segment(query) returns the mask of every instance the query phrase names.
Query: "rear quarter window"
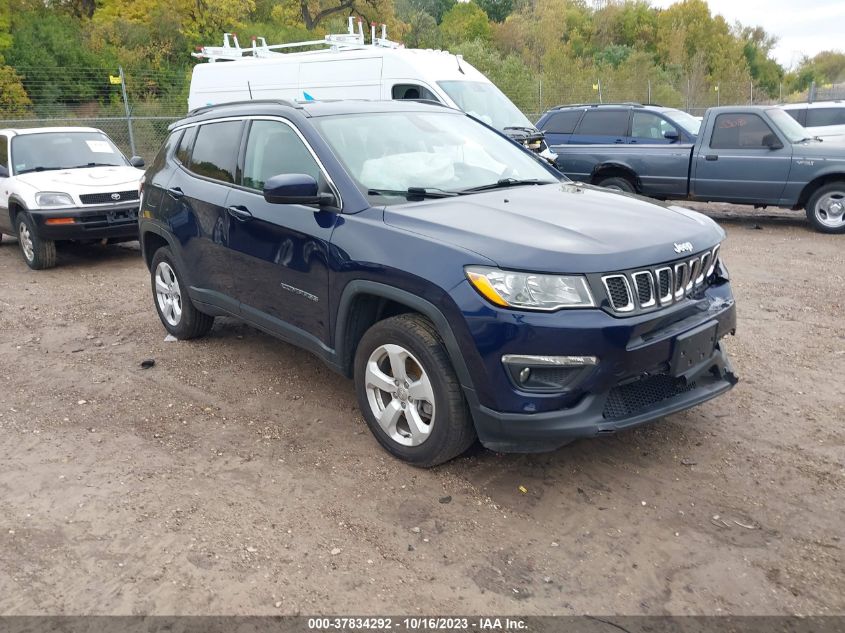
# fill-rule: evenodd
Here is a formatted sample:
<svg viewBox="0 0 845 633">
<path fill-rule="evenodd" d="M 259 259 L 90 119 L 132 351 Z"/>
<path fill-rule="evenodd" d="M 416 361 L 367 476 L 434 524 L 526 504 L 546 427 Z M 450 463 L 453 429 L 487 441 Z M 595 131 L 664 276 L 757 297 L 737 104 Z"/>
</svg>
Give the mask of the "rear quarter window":
<svg viewBox="0 0 845 633">
<path fill-rule="evenodd" d="M 623 136 L 627 135 L 629 112 L 628 110 L 588 110 L 584 115 L 577 129 L 577 134 L 584 135 L 611 136 Z"/>
<path fill-rule="evenodd" d="M 543 126 L 543 131 L 548 133 L 557 134 L 569 134 L 573 133 L 584 110 L 569 110 L 567 111 L 562 111 L 550 114 Z"/>
<path fill-rule="evenodd" d="M 8 138 L 4 135 L 0 135 L 0 166 L 1 166 L 7 169 L 9 164 L 8 157 Z"/>
</svg>

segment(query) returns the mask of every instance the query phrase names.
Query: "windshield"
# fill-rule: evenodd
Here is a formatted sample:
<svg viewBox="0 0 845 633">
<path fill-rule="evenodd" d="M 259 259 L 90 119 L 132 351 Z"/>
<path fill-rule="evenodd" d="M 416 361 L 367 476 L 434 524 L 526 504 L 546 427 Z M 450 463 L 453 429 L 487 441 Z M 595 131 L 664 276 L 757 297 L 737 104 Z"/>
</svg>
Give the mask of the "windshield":
<svg viewBox="0 0 845 633">
<path fill-rule="evenodd" d="M 537 159 L 505 138 L 465 116 L 446 110 L 435 112 L 388 112 L 332 116 L 313 120 L 348 172 L 366 194 L 382 203 L 397 204 L 407 201 L 409 188 L 426 190 L 432 194 L 464 193 L 467 189 L 495 185 L 505 178 L 511 185 L 524 180 L 552 183 L 561 181 Z"/>
<path fill-rule="evenodd" d="M 457 105 L 463 111 L 499 130 L 503 130 L 507 127 L 527 127 L 534 129 L 533 125 L 517 107 L 493 84 L 481 82 L 455 80 L 457 81 L 439 81 L 439 85 Z"/>
<path fill-rule="evenodd" d="M 813 135 L 809 132 L 785 111 L 779 108 L 767 109 L 767 114 L 791 143 L 799 142 L 813 137 Z"/>
<path fill-rule="evenodd" d="M 112 166 L 125 166 L 127 162 L 121 153 L 108 137 L 99 132 L 63 132 L 24 134 L 13 137 L 11 148 L 11 160 L 16 174 L 20 174 L 35 171 L 62 169 L 105 165 Z"/>
<path fill-rule="evenodd" d="M 701 120 L 685 112 L 678 110 L 670 110 L 665 112 L 673 121 L 685 129 L 690 134 L 695 136 L 700 132 Z"/>
</svg>

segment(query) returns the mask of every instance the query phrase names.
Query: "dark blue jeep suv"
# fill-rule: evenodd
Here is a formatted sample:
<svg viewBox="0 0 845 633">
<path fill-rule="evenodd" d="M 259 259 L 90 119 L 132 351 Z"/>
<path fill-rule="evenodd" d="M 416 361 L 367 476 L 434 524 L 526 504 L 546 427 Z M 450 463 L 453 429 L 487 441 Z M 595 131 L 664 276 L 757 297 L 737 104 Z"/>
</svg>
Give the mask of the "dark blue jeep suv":
<svg viewBox="0 0 845 633">
<path fill-rule="evenodd" d="M 477 437 L 486 447 L 504 451 L 549 451 L 576 438 L 613 432 L 693 406 L 729 390 L 736 381 L 719 340 L 736 329 L 734 300 L 719 250 L 724 233 L 713 221 L 699 214 L 571 182 L 508 138 L 463 113 L 440 106 L 406 101 L 285 103 L 255 101 L 200 109 L 177 123 L 144 179 L 139 228 L 156 308 L 166 330 L 182 340 L 207 334 L 215 316 L 231 316 L 309 350 L 345 376 L 352 376 L 360 408 L 375 437 L 391 453 L 420 467 L 439 464 L 463 452 Z"/>
</svg>

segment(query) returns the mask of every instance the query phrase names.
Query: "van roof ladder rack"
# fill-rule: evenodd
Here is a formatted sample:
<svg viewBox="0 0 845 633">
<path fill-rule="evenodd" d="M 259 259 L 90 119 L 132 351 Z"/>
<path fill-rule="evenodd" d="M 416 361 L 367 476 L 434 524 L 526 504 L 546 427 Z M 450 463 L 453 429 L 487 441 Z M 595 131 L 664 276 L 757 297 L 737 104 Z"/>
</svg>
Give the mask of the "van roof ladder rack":
<svg viewBox="0 0 845 633">
<path fill-rule="evenodd" d="M 325 47 L 333 51 L 362 49 L 371 47 L 386 48 L 402 48 L 403 44 L 387 39 L 386 24 L 371 23 L 370 44 L 366 45 L 362 20 L 358 18 L 356 32 L 354 16 L 349 16 L 348 21 L 348 29 L 346 34 L 329 34 L 324 39 L 268 45 L 265 37 L 252 37 L 251 47 L 241 48 L 236 33 L 224 33 L 223 46 L 207 46 L 197 47 L 197 51 L 190 55 L 199 59 L 206 59 L 210 62 L 223 61 L 231 61 L 251 58 L 255 59 L 276 57 L 288 54 L 283 50 L 312 47 Z M 381 26 L 381 35 L 377 37 L 376 28 Z"/>
</svg>

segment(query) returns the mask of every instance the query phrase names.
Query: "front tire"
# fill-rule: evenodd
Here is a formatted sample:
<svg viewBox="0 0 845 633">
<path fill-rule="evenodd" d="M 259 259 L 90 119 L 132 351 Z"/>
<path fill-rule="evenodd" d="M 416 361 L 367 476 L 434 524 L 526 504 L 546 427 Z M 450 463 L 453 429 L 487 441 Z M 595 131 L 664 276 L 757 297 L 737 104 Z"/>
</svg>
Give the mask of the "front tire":
<svg viewBox="0 0 845 633">
<path fill-rule="evenodd" d="M 823 186 L 816 190 L 809 200 L 806 207 L 806 214 L 809 221 L 815 230 L 823 233 L 836 234 L 845 233 L 845 182 L 837 181 Z"/>
<path fill-rule="evenodd" d="M 419 314 L 403 314 L 376 323 L 364 334 L 357 348 L 354 363 L 354 383 L 359 406 L 371 431 L 382 446 L 393 455 L 415 466 L 430 467 L 443 463 L 461 454 L 475 442 L 476 435 L 461 387 L 442 341 L 432 323 Z"/>
<path fill-rule="evenodd" d="M 51 268 L 56 265 L 56 250 L 54 241 L 40 238 L 36 232 L 33 220 L 27 213 L 21 212 L 16 218 L 19 245 L 25 262 L 32 270 L 41 270 Z"/>
<path fill-rule="evenodd" d="M 167 331 L 177 339 L 184 340 L 202 337 L 210 331 L 213 325 L 214 317 L 203 313 L 196 309 L 188 295 L 188 288 L 177 268 L 170 248 L 163 247 L 155 252 L 151 266 L 151 283 L 154 302 L 161 321 Z"/>
</svg>

